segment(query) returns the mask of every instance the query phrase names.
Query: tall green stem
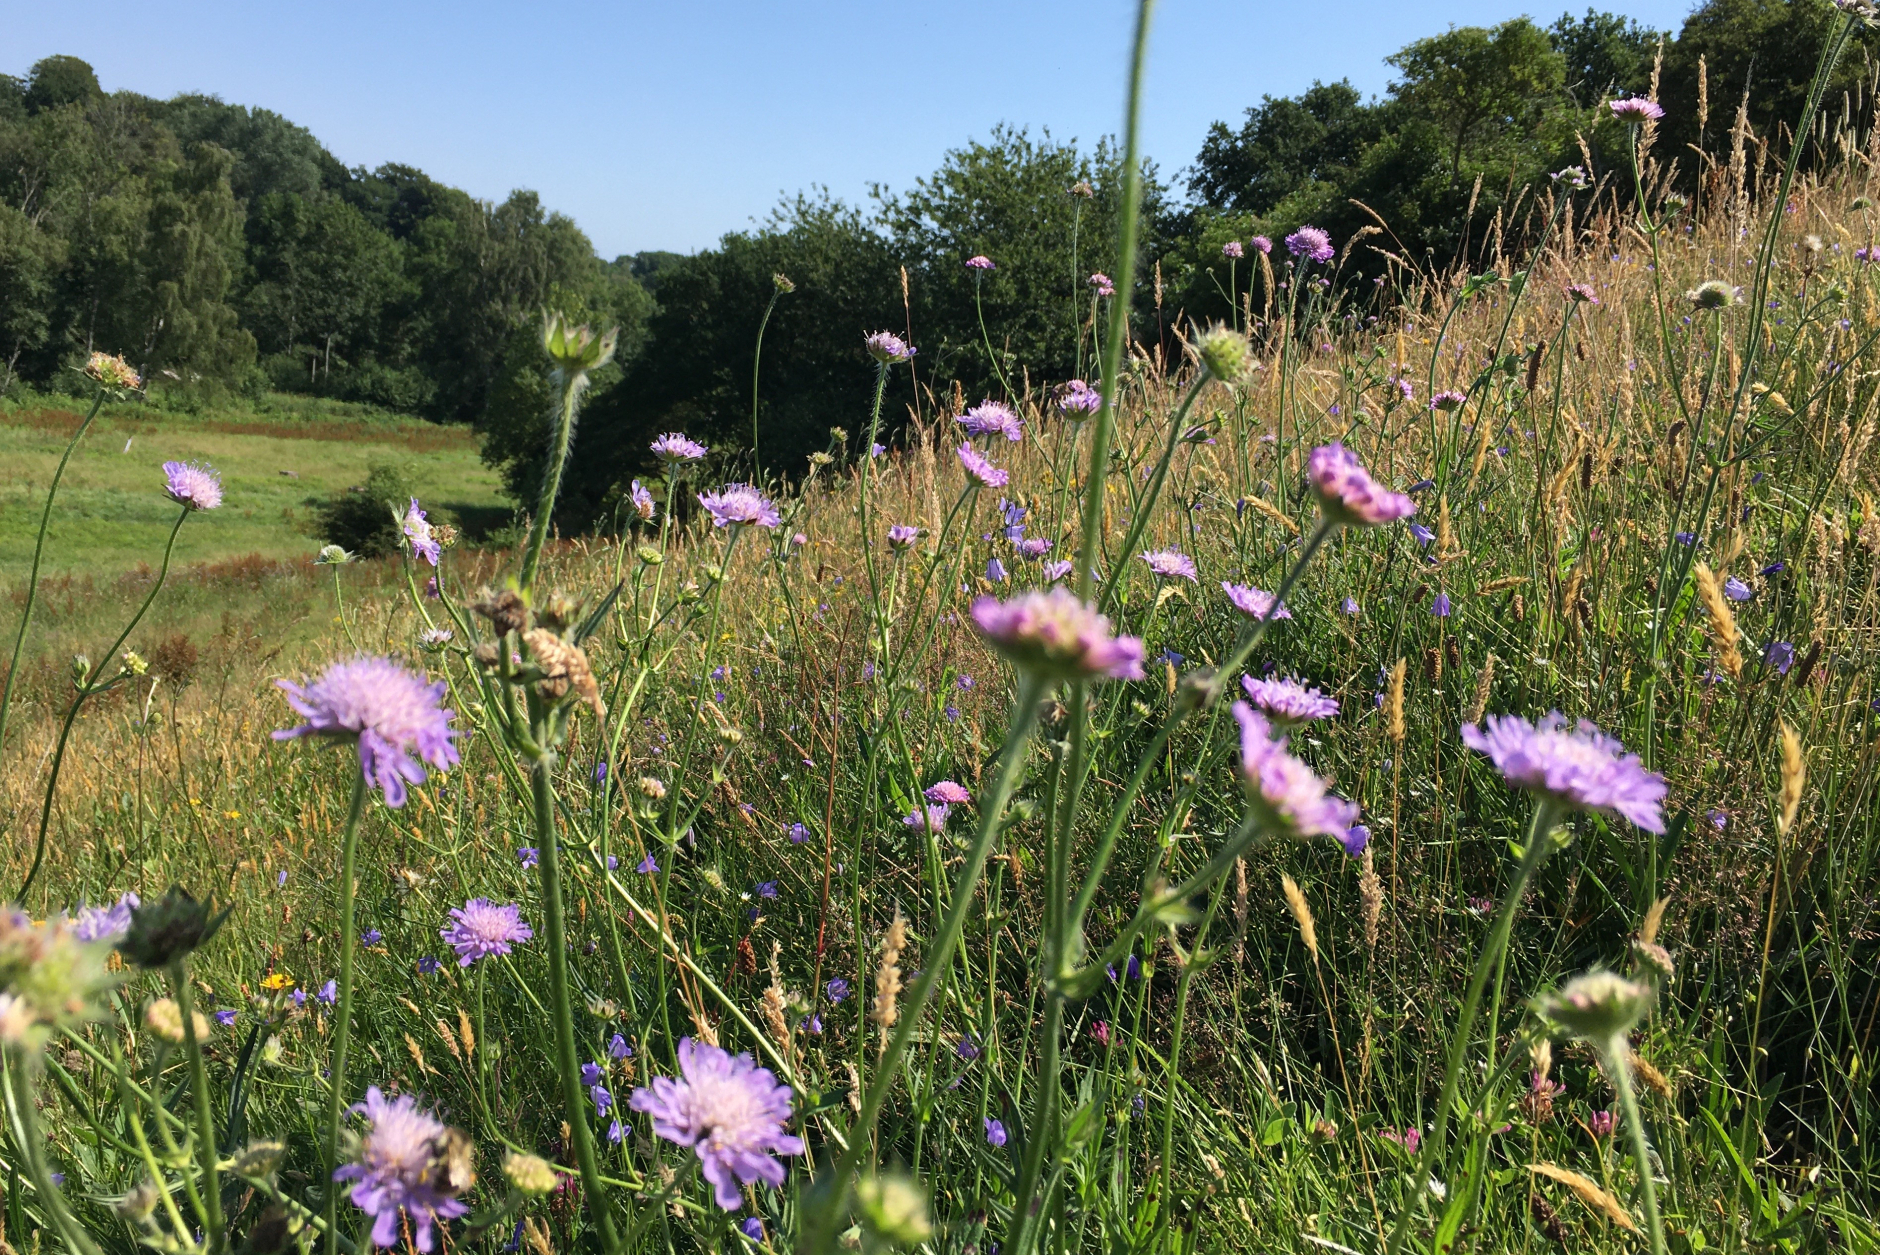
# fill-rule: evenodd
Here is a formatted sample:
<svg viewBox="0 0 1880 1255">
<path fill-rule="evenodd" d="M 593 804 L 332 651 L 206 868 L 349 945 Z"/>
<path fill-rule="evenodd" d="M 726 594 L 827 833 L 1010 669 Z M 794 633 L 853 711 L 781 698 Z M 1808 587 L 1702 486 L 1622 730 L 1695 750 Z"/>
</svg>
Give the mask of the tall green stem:
<svg viewBox="0 0 1880 1255">
<path fill-rule="evenodd" d="M 753 483 L 762 484 L 761 464 L 759 457 L 759 376 L 763 338 L 768 322 L 777 303 L 784 291 L 782 287 L 773 286 L 773 292 L 764 312 L 757 332 L 753 363 L 752 386 L 752 439 Z"/>
<path fill-rule="evenodd" d="M 1614 1038 L 1601 1048 L 1608 1075 L 1612 1077 L 1620 1100 L 1622 1114 L 1637 1167 L 1653 1255 L 1665 1255 L 1666 1245 L 1656 1195 L 1650 1152 L 1632 1079 L 1628 1047 L 1623 1038 Z"/>
<path fill-rule="evenodd" d="M 587 377 L 584 371 L 556 371 L 563 387 L 559 418 L 532 525 L 520 579 L 521 589 L 526 593 L 531 589 L 549 528 L 551 515 L 558 496 L 574 426 L 574 418 L 580 395 L 586 388 Z"/>
<path fill-rule="evenodd" d="M 99 412 L 105 397 L 105 389 L 100 387 L 89 412 L 70 440 L 55 470 L 48 492 L 38 530 L 22 616 L 5 681 L 0 693 L 0 752 L 4 751 L 7 716 L 25 640 L 35 611 L 37 586 L 49 520 L 63 474 L 73 452 Z"/>
<path fill-rule="evenodd" d="M 345 1107 L 345 1081 L 349 1042 L 356 934 L 355 919 L 355 885 L 357 838 L 368 786 L 362 766 L 355 777 L 342 843 L 341 861 L 340 962 L 328 1099 L 326 1112 L 324 1155 L 326 1199 L 325 1211 L 327 1255 L 334 1255 L 338 1248 L 337 1206 L 340 1191 L 331 1174 L 337 1168 L 340 1125 Z"/>
<path fill-rule="evenodd" d="M 208 1251 L 213 1255 L 225 1249 L 227 1238 L 217 1165 L 218 1154 L 214 1120 L 201 1044 L 196 1031 L 194 1001 L 188 982 L 183 960 L 179 957 L 168 965 L 168 974 L 173 997 L 180 1012 L 196 1125 L 196 1154 L 202 1177 L 201 1193 L 207 1215 Z"/>
<path fill-rule="evenodd" d="M 86 1233 L 52 1180 L 44 1155 L 44 1139 L 37 1120 L 37 1099 L 30 1079 L 41 1063 L 37 1057 L 26 1055 L 19 1047 L 0 1047 L 0 1066 L 5 1072 L 5 1097 L 9 1127 L 19 1150 L 23 1168 L 54 1227 L 73 1255 L 101 1255 L 100 1249 Z"/>
</svg>

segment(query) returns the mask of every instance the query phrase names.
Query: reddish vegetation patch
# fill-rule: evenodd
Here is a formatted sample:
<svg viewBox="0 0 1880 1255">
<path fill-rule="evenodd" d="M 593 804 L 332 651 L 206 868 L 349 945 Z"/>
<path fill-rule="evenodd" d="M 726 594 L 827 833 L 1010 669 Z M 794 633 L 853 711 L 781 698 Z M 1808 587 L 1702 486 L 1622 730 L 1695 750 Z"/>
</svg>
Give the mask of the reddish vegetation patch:
<svg viewBox="0 0 1880 1255">
<path fill-rule="evenodd" d="M 438 452 L 474 444 L 475 434 L 464 428 L 410 424 L 392 428 L 359 421 L 293 421 L 189 419 L 182 424 L 189 429 L 220 434 L 259 436 L 283 439 L 351 443 L 398 444 L 414 452 Z M 71 410 L 42 408 L 0 415 L 1 422 L 69 436 L 76 431 L 84 416 Z M 114 420 L 114 427 L 149 435 L 157 430 L 157 423 L 145 416 L 126 416 Z"/>
</svg>

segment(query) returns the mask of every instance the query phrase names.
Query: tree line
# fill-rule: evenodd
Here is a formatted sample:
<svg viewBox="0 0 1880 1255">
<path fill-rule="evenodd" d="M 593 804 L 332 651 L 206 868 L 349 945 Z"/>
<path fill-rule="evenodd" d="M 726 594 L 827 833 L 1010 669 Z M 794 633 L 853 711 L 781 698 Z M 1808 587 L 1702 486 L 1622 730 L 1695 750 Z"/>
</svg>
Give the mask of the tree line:
<svg viewBox="0 0 1880 1255">
<path fill-rule="evenodd" d="M 543 307 L 622 328 L 618 356 L 594 381 L 562 500 L 569 528 L 611 518 L 629 479 L 654 472 L 645 444 L 659 431 L 684 429 L 748 472 L 754 426 L 762 472 L 795 477 L 840 427 L 854 450 L 874 382 L 861 334 L 894 329 L 920 347 L 913 370 L 895 374 L 885 410 L 891 429 L 913 414 L 1089 373 L 1092 343 L 1105 318 L 1128 315 L 1146 337 L 1266 300 L 1253 238 L 1277 240 L 1307 221 L 1364 245 L 1341 256 L 1340 280 L 1358 301 L 1396 266 L 1437 269 L 1477 262 L 1489 248 L 1514 246 L 1550 171 L 1591 161 L 1594 177 L 1627 178 L 1623 132 L 1603 105 L 1615 96 L 1653 91 L 1668 111 L 1657 147 L 1677 183 L 1700 185 L 1706 157 L 1727 152 L 1740 101 L 1756 138 L 1783 148 L 1833 9 L 1828 0 L 1705 0 L 1673 34 L 1607 12 L 1452 29 L 1411 43 L 1389 58 L 1391 85 L 1371 100 L 1343 80 L 1253 105 L 1238 122 L 1216 122 L 1192 162 L 1169 176 L 1147 164 L 1145 273 L 1107 297 L 1091 277 L 1109 264 L 1122 171 L 1116 149 L 1004 126 L 947 154 L 934 174 L 852 205 L 815 189 L 783 202 L 761 223 L 690 256 L 650 251 L 603 261 L 577 226 L 525 190 L 485 203 L 405 165 L 347 169 L 306 130 L 271 112 L 189 94 L 165 101 L 103 89 L 85 61 L 56 55 L 0 83 L 0 388 L 55 387 L 93 348 L 126 354 L 167 398 L 273 390 L 325 394 L 478 427 L 512 494 L 528 500 L 545 439 L 550 394 L 534 332 Z M 1866 46 L 1842 59 L 1829 95 L 1854 120 L 1871 111 Z M 768 312 L 754 415 L 753 370 L 759 326 Z"/>
</svg>

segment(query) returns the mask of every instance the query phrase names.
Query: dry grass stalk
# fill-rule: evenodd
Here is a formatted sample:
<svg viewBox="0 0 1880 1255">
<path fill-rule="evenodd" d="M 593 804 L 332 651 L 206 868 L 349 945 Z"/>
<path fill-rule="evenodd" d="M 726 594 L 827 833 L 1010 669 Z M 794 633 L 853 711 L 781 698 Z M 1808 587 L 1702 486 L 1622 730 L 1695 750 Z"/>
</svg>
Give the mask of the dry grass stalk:
<svg viewBox="0 0 1880 1255">
<path fill-rule="evenodd" d="M 1404 686 L 1406 671 L 1406 658 L 1400 657 L 1394 665 L 1390 673 L 1386 704 L 1386 734 L 1393 743 L 1401 746 L 1406 736 L 1404 717 Z"/>
<path fill-rule="evenodd" d="M 1530 1172 L 1545 1176 L 1565 1184 L 1589 1207 L 1629 1232 L 1637 1234 L 1640 1230 L 1629 1214 L 1614 1197 L 1590 1179 L 1574 1171 L 1549 1163 L 1528 1165 Z"/>
<path fill-rule="evenodd" d="M 1362 921 L 1367 947 L 1374 949 L 1377 943 L 1384 898 L 1382 883 L 1375 871 L 1373 851 L 1368 844 L 1363 854 L 1363 868 L 1359 882 L 1359 893 Z"/>
<path fill-rule="evenodd" d="M 1487 657 L 1478 675 L 1468 708 L 1464 713 L 1464 723 L 1475 724 L 1480 722 L 1485 713 L 1498 660 L 1492 651 Z"/>
<path fill-rule="evenodd" d="M 1732 612 L 1716 577 L 1707 564 L 1699 562 L 1692 569 L 1700 600 L 1706 610 L 1708 631 L 1711 641 L 1713 658 L 1717 668 L 1734 679 L 1740 679 L 1744 663 L 1736 643 L 1738 629 Z"/>
<path fill-rule="evenodd" d="M 1315 963 L 1319 956 L 1314 920 L 1303 893 L 1290 875 L 1282 874 L 1282 890 L 1288 907 L 1298 925 L 1303 942 Z"/>
<path fill-rule="evenodd" d="M 1784 720 L 1781 725 L 1781 748 L 1782 752 L 1778 828 L 1780 834 L 1786 835 L 1792 828 L 1800 809 L 1806 777 L 1805 759 L 1799 739 L 1791 726 Z"/>
<path fill-rule="evenodd" d="M 882 1048 L 886 1049 L 887 1033 L 898 1018 L 898 997 L 903 988 L 899 960 L 907 941 L 907 928 L 905 919 L 898 909 L 883 942 L 881 956 L 875 978 L 875 995 L 870 1017 L 882 1028 Z"/>
</svg>

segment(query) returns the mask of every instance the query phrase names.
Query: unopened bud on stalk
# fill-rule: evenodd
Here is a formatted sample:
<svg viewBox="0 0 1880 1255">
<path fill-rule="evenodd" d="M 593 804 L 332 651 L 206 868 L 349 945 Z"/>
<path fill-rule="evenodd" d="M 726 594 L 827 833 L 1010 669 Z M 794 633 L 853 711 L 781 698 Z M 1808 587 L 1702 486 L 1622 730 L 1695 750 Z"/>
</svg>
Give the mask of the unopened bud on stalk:
<svg viewBox="0 0 1880 1255">
<path fill-rule="evenodd" d="M 1538 1015 L 1558 1025 L 1572 1035 L 1602 1048 L 1626 1034 L 1650 1009 L 1654 996 L 1651 986 L 1627 980 L 1610 971 L 1598 970 L 1576 977 L 1559 990 L 1539 997 L 1533 1004 Z"/>
<path fill-rule="evenodd" d="M 525 1196 L 538 1197 L 553 1192 L 557 1186 L 558 1180 L 551 1164 L 546 1160 L 536 1155 L 512 1152 L 505 1159 L 503 1165 L 504 1175 L 514 1189 Z"/>
<path fill-rule="evenodd" d="M 648 566 L 658 566 L 663 564 L 664 559 L 660 551 L 650 546 L 642 545 L 636 551 L 636 556 L 641 563 Z"/>
<path fill-rule="evenodd" d="M 637 782 L 636 786 L 641 795 L 652 800 L 663 800 L 667 795 L 667 788 L 661 780 L 648 776 L 642 776 Z"/>
<path fill-rule="evenodd" d="M 560 369 L 575 373 L 592 371 L 608 363 L 614 355 L 618 332 L 617 327 L 598 336 L 585 324 L 574 326 L 560 313 L 545 314 L 542 335 L 543 348 Z"/>
<path fill-rule="evenodd" d="M 271 1176 L 278 1168 L 286 1153 L 285 1143 L 277 1141 L 253 1141 L 234 1158 L 233 1169 L 237 1175 L 253 1178 L 265 1178 Z"/>
<path fill-rule="evenodd" d="M 115 1213 L 122 1219 L 135 1222 L 148 1218 L 154 1211 L 159 1200 L 157 1189 L 147 1180 L 143 1180 L 114 1206 Z"/>
<path fill-rule="evenodd" d="M 854 1189 L 857 1206 L 864 1224 L 879 1241 L 896 1245 L 914 1246 L 926 1241 L 933 1235 L 925 1192 L 912 1181 L 897 1175 L 864 1177 L 856 1182 Z"/>
<path fill-rule="evenodd" d="M 1203 365 L 1218 379 L 1230 383 L 1239 379 L 1251 369 L 1253 360 L 1250 347 L 1245 337 L 1220 323 L 1203 333 L 1198 342 L 1196 352 Z"/>
<path fill-rule="evenodd" d="M 80 653 L 73 656 L 72 664 L 72 672 L 75 682 L 80 685 L 84 684 L 92 669 L 91 661 L 86 654 Z"/>
<path fill-rule="evenodd" d="M 738 728 L 728 726 L 720 729 L 717 734 L 719 741 L 728 747 L 734 747 L 740 744 L 743 738 L 743 734 Z"/>
<path fill-rule="evenodd" d="M 135 652 L 127 650 L 122 657 L 122 668 L 124 673 L 129 675 L 140 676 L 147 674 L 148 670 L 148 662 Z"/>
<path fill-rule="evenodd" d="M 145 1011 L 145 1025 L 153 1035 L 172 1044 L 180 1044 L 185 1037 L 180 1007 L 174 1000 L 166 997 L 153 1001 Z M 202 1039 L 208 1037 L 211 1031 L 208 1019 L 199 1012 L 193 1012 L 197 1038 Z"/>
</svg>

